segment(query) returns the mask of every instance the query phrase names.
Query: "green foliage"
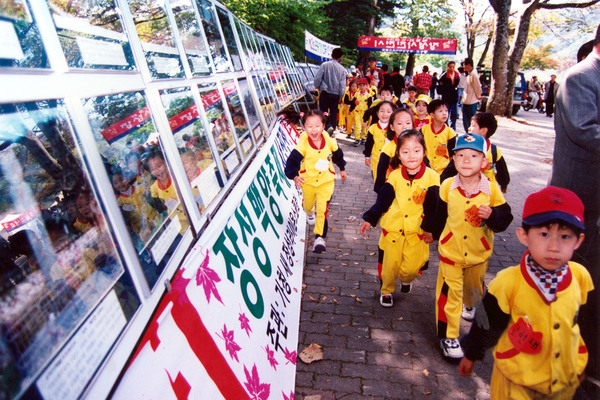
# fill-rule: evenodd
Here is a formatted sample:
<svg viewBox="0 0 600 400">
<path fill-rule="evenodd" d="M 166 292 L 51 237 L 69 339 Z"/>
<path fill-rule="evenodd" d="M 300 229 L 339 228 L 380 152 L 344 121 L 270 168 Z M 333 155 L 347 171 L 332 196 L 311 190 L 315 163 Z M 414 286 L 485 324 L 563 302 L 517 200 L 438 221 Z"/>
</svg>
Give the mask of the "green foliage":
<svg viewBox="0 0 600 400">
<path fill-rule="evenodd" d="M 295 59 L 299 60 L 304 58 L 304 30 L 307 30 L 318 37 L 333 43 L 328 36 L 330 20 L 325 15 L 323 8 L 327 1 L 296 0 L 292 1 L 278 0 L 226 0 L 221 2 L 226 6 L 239 18 L 255 30 L 273 38 L 278 42 L 290 48 Z"/>
<path fill-rule="evenodd" d="M 421 37 L 444 38 L 460 38 L 460 33 L 453 30 L 452 26 L 456 17 L 456 7 L 452 7 L 447 0 L 402 0 L 393 25 L 394 32 L 399 36 L 404 37 Z"/>
</svg>

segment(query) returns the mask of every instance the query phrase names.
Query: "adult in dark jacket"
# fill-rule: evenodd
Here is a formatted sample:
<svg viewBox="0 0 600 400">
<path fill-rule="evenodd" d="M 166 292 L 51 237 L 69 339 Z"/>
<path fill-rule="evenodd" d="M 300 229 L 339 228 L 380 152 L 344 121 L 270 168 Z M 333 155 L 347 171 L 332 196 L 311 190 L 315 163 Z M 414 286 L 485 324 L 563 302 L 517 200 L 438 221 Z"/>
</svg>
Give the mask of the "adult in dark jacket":
<svg viewBox="0 0 600 400">
<path fill-rule="evenodd" d="M 456 121 L 458 118 L 458 104 L 459 100 L 458 91 L 458 87 L 460 80 L 459 72 L 455 68 L 455 62 L 450 60 L 447 64 L 447 69 L 441 76 L 438 81 L 437 92 L 441 95 L 441 99 L 448 105 L 450 127 L 456 131 Z"/>
<path fill-rule="evenodd" d="M 586 374 L 596 379 L 600 379 L 600 336 L 597 331 L 600 324 L 600 182 L 600 24 L 595 35 L 593 50 L 586 59 L 570 68 L 566 73 L 558 89 L 555 105 L 555 128 L 556 132 L 552 173 L 550 184 L 569 189 L 578 195 L 584 204 L 585 239 L 580 247 L 575 252 L 573 260 L 582 264 L 590 271 L 596 291 L 591 292 L 586 307 L 582 308 L 579 319 L 582 334 L 589 352 L 589 359 Z"/>
<path fill-rule="evenodd" d="M 392 86 L 394 93 L 399 99 L 404 91 L 405 85 L 405 81 L 404 77 L 400 73 L 400 68 L 397 66 L 395 66 L 392 73 L 388 77 L 385 82 Z"/>
</svg>

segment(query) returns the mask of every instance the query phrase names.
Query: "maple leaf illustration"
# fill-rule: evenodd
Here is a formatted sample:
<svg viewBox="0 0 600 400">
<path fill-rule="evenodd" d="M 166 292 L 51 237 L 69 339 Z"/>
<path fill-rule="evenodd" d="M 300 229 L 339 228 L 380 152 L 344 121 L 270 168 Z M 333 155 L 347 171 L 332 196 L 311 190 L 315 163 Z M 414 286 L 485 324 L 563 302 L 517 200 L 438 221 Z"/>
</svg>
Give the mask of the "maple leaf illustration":
<svg viewBox="0 0 600 400">
<path fill-rule="evenodd" d="M 244 314 L 246 313 L 240 313 L 238 319 L 240 322 L 240 328 L 244 330 L 248 336 L 250 336 L 250 332 L 252 332 L 251 326 L 250 326 L 248 317 Z"/>
<path fill-rule="evenodd" d="M 244 364 L 244 372 L 247 380 L 244 384 L 250 395 L 253 400 L 268 400 L 270 393 L 270 384 L 262 383 L 261 384 L 256 365 L 254 363 L 251 374 L 247 369 Z"/>
<path fill-rule="evenodd" d="M 267 354 L 267 358 L 272 368 L 273 367 L 276 371 L 277 369 L 277 365 L 279 364 L 275 357 L 275 351 L 270 349 L 268 345 L 267 346 L 265 349 L 265 350 Z"/>
<path fill-rule="evenodd" d="M 216 287 L 216 283 L 220 282 L 222 280 L 215 271 L 208 266 L 209 260 L 208 250 L 206 250 L 206 254 L 205 258 L 200 265 L 196 273 L 196 285 L 203 287 L 206 298 L 209 303 L 212 295 L 220 302 L 224 304 Z"/>
<path fill-rule="evenodd" d="M 290 362 L 294 365 L 296 365 L 297 353 L 294 349 L 294 351 L 288 351 L 290 350 L 286 347 L 284 351 L 284 356 L 286 359 L 286 365 L 290 363 Z"/>
<path fill-rule="evenodd" d="M 291 391 L 289 396 L 287 396 L 283 391 L 282 393 L 284 400 L 294 400 L 294 393 L 295 392 Z"/>
<path fill-rule="evenodd" d="M 237 353 L 242 348 L 235 342 L 234 335 L 234 330 L 229 331 L 224 323 L 223 329 L 221 332 L 222 336 L 217 333 L 217 336 L 225 341 L 225 345 L 226 349 L 229 353 L 231 358 L 234 358 L 238 363 L 239 361 Z"/>
</svg>

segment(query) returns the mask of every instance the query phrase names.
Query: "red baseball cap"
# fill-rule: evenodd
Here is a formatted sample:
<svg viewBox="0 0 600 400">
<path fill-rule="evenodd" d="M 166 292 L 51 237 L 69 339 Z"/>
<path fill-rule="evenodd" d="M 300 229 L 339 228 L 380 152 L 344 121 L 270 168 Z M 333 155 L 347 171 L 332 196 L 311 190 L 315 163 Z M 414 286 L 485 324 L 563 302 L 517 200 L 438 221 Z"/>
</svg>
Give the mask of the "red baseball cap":
<svg viewBox="0 0 600 400">
<path fill-rule="evenodd" d="M 369 85 L 369 81 L 365 78 L 360 78 L 358 81 L 359 86 L 361 84 L 365 84 Z"/>
<path fill-rule="evenodd" d="M 533 226 L 538 226 L 543 224 L 552 220 L 558 220 L 563 221 L 583 230 L 585 229 L 584 220 L 584 205 L 577 195 L 570 190 L 553 186 L 548 186 L 541 190 L 533 193 L 528 196 L 525 201 L 522 215 L 523 223 Z"/>
</svg>

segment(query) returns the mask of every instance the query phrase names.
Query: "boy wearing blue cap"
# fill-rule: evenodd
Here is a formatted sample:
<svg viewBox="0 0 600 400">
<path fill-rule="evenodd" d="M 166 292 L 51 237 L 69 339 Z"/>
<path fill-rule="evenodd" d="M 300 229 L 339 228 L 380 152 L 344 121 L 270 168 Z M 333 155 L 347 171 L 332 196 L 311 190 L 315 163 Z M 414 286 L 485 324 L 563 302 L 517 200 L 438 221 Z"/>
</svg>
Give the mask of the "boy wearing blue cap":
<svg viewBox="0 0 600 400">
<path fill-rule="evenodd" d="M 436 287 L 436 310 L 437 332 L 441 340 L 440 344 L 444 357 L 460 359 L 464 356 L 458 339 L 463 302 L 466 307 L 471 308 L 480 301 L 483 294 L 484 277 L 493 248 L 494 233 L 503 231 L 508 227 L 513 218 L 510 207 L 507 203 L 498 185 L 491 183 L 481 172 L 487 165 L 485 138 L 476 134 L 465 134 L 456 140 L 453 158 L 458 175 L 444 181 L 440 187 L 440 198 L 436 221 L 440 224 L 436 230 L 434 237 L 439 239 L 438 251 L 440 256 L 440 262 Z"/>
<path fill-rule="evenodd" d="M 516 229 L 519 241 L 528 248 L 518 265 L 501 270 L 491 283 L 476 314 L 476 319 L 469 333 L 462 341 L 465 357 L 461 360 L 459 371 L 462 376 L 471 376 L 475 360 L 481 360 L 487 348 L 494 346 L 494 366 L 491 379 L 490 396 L 494 399 L 522 398 L 537 399 L 571 399 L 581 380 L 589 356 L 577 323 L 580 306 L 586 303 L 588 294 L 594 288 L 589 272 L 580 264 L 569 261 L 584 239 L 584 204 L 574 193 L 566 189 L 550 186 L 528 196 L 524 204 L 522 226 Z"/>
</svg>

